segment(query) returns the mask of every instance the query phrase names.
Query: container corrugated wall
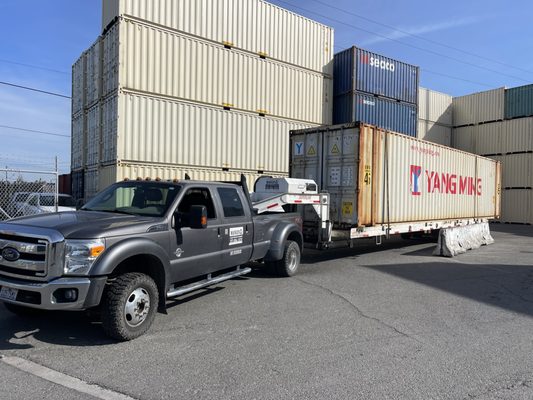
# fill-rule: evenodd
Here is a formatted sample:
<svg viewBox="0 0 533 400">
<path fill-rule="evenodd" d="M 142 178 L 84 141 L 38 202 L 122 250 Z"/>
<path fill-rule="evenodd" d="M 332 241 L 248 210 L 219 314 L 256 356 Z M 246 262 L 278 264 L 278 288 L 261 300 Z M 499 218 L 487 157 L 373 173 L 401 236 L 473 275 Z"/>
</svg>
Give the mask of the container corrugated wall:
<svg viewBox="0 0 533 400">
<path fill-rule="evenodd" d="M 105 109 L 117 107 L 118 112 L 104 110 L 104 123 L 103 142 L 108 144 L 117 141 L 117 156 L 119 161 L 134 161 L 249 170 L 288 173 L 288 158 L 289 130 L 313 126 L 309 124 L 294 123 L 286 120 L 235 111 L 229 111 L 195 103 L 129 93 L 122 93 L 103 104 Z M 113 114 L 122 116 L 118 120 L 114 120 Z"/>
<path fill-rule="evenodd" d="M 71 143 L 71 168 L 74 170 L 82 168 L 84 165 L 84 157 L 85 141 L 84 137 L 85 129 L 86 117 L 84 113 L 79 113 L 72 118 L 72 128 Z"/>
<path fill-rule="evenodd" d="M 84 52 L 77 61 L 73 64 L 72 69 L 72 114 L 73 116 L 82 112 L 85 105 L 86 85 L 86 56 Z"/>
<path fill-rule="evenodd" d="M 233 47 L 322 73 L 332 75 L 333 41 L 333 29 L 267 2 L 254 0 L 211 0 L 207 1 L 191 0 L 168 0 L 150 1 L 128 0 L 103 0 L 103 30 L 118 15 L 130 16 L 193 35 L 205 38 L 218 43 L 224 43 Z"/>
<path fill-rule="evenodd" d="M 444 126 L 439 124 L 421 119 L 418 119 L 418 126 L 417 135 L 418 139 L 424 140 L 450 147 L 452 143 L 452 128 L 448 126 Z"/>
<path fill-rule="evenodd" d="M 504 120 L 505 88 L 497 89 L 481 92 L 465 96 L 457 97 L 453 98 L 453 110 L 454 126 L 458 127 L 494 121 Z"/>
<path fill-rule="evenodd" d="M 86 156 L 86 163 L 88 167 L 92 167 L 98 164 L 100 159 L 100 148 L 101 126 L 101 108 L 98 103 L 87 111 L 87 120 L 86 125 L 87 133 Z"/>
<path fill-rule="evenodd" d="M 99 37 L 96 42 L 87 50 L 86 55 L 86 105 L 90 107 L 99 100 L 101 94 L 102 76 L 101 41 Z"/>
<path fill-rule="evenodd" d="M 510 223 L 529 224 L 533 224 L 533 214 L 531 205 L 533 204 L 533 191 L 528 189 L 514 189 L 510 190 L 504 190 L 502 193 L 502 214 L 500 220 L 502 222 Z"/>
<path fill-rule="evenodd" d="M 84 186 L 84 198 L 86 201 L 90 199 L 96 195 L 99 191 L 99 184 L 98 175 L 99 171 L 97 167 L 85 170 L 84 175 L 83 188 Z"/>
<path fill-rule="evenodd" d="M 431 220 L 441 220 L 478 217 L 494 218 L 499 215 L 499 184 L 498 163 L 492 160 L 372 127 L 353 124 L 291 132 L 291 176 L 316 180 L 322 189 L 327 189 L 332 194 L 331 218 L 336 224 L 365 225 Z"/>
<path fill-rule="evenodd" d="M 119 29 L 114 28 L 108 32 L 104 41 L 104 87 L 108 93 L 120 87 L 172 97 L 248 111 L 317 124 L 331 124 L 331 114 L 332 80 L 319 73 L 298 68 L 241 51 L 225 49 L 223 45 L 127 20 L 121 20 Z M 116 57 L 118 45 L 120 57 Z"/>
<path fill-rule="evenodd" d="M 118 96 L 116 94 L 105 99 L 102 104 L 102 134 L 101 132 L 102 150 L 100 159 L 100 163 L 105 164 L 113 162 L 117 159 L 118 122 Z M 121 132 L 124 136 L 127 132 Z"/>
<path fill-rule="evenodd" d="M 533 116 L 533 85 L 527 85 L 508 89 L 505 92 L 505 118 L 510 119 L 522 117 Z"/>
<path fill-rule="evenodd" d="M 353 47 L 334 55 L 334 75 L 335 79 L 334 90 L 334 95 L 337 96 L 356 91 L 368 93 L 417 105 L 418 93 L 419 68 L 399 61 L 358 48 Z"/>
<path fill-rule="evenodd" d="M 502 187 L 506 189 L 529 188 L 529 189 L 533 188 L 533 153 L 521 153 L 517 154 L 510 154 L 497 156 L 490 157 L 502 163 Z"/>
<path fill-rule="evenodd" d="M 419 119 L 431 122 L 437 123 L 444 126 L 453 126 L 452 100 L 452 96 L 424 88 L 419 88 L 418 101 L 418 111 Z"/>
<path fill-rule="evenodd" d="M 333 119 L 335 124 L 341 124 L 359 121 L 378 126 L 382 128 L 405 134 L 411 136 L 416 136 L 417 126 L 417 105 L 393 101 L 360 93 L 348 93 L 341 96 L 336 96 L 334 102 L 334 112 Z"/>
</svg>

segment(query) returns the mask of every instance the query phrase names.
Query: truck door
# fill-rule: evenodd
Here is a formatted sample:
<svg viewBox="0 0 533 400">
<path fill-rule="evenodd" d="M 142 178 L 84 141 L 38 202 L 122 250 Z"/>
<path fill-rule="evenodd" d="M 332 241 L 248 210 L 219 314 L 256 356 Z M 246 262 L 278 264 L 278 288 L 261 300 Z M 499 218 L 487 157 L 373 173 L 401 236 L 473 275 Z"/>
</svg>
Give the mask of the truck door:
<svg viewBox="0 0 533 400">
<path fill-rule="evenodd" d="M 170 248 L 170 254 L 173 282 L 208 274 L 220 269 L 222 264 L 222 237 L 219 233 L 221 229 L 221 216 L 217 214 L 213 199 L 213 195 L 208 187 L 188 187 L 178 204 L 177 209 L 175 228 L 171 233 Z M 208 220 L 206 229 L 191 229 L 188 220 L 190 208 L 195 205 L 205 206 L 207 210 Z"/>
<path fill-rule="evenodd" d="M 248 202 L 243 196 L 242 191 L 232 187 L 218 187 L 217 192 L 222 208 L 223 215 L 222 228 L 222 250 L 223 264 L 225 268 L 244 264 L 249 261 L 252 253 L 253 233 L 252 218 L 250 208 L 244 205 Z"/>
</svg>

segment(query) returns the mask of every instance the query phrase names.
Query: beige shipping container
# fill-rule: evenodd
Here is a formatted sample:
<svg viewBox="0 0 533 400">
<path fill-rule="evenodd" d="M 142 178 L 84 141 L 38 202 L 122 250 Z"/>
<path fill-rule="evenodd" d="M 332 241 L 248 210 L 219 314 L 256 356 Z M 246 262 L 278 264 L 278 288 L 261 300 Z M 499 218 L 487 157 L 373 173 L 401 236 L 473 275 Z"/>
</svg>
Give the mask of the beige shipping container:
<svg viewBox="0 0 533 400">
<path fill-rule="evenodd" d="M 132 180 L 140 179 L 183 180 L 186 174 L 193 180 L 210 181 L 239 181 L 242 173 L 246 177 L 249 187 L 252 188 L 256 179 L 264 175 L 255 173 L 252 171 L 223 171 L 220 169 L 200 168 L 191 166 L 187 167 L 172 165 L 132 163 L 126 164 L 115 164 L 98 168 L 98 172 L 86 175 L 86 179 L 92 179 L 96 181 L 85 182 L 92 190 L 101 191 L 113 183 L 127 179 Z M 287 176 L 287 174 L 269 174 L 267 175 L 279 177 Z"/>
<path fill-rule="evenodd" d="M 306 70 L 237 50 L 227 49 L 222 45 L 161 28 L 127 20 L 121 20 L 105 35 L 103 70 L 105 94 L 123 88 L 215 105 L 275 116 L 281 118 L 318 124 L 330 124 L 332 116 L 332 79 L 324 77 L 321 73 Z"/>
<path fill-rule="evenodd" d="M 72 118 L 71 151 L 71 169 L 76 170 L 84 167 L 85 136 L 85 132 L 86 116 L 84 113 L 79 113 Z"/>
<path fill-rule="evenodd" d="M 504 190 L 502 194 L 502 214 L 500 220 L 501 222 L 510 223 L 530 224 L 533 223 L 533 191 L 530 189 L 511 189 L 509 190 Z"/>
<path fill-rule="evenodd" d="M 363 124 L 355 123 L 291 132 L 291 177 L 315 179 L 321 190 L 327 190 L 331 196 L 331 219 L 338 227 L 366 227 L 384 224 L 479 218 L 497 218 L 500 214 L 500 164 L 496 161 Z"/>
<path fill-rule="evenodd" d="M 419 119 L 431 122 L 437 123 L 440 125 L 449 127 L 453 125 L 452 100 L 452 96 L 425 88 L 420 87 L 418 95 L 418 111 Z"/>
<path fill-rule="evenodd" d="M 72 93 L 71 108 L 73 116 L 78 114 L 82 112 L 85 105 L 86 85 L 86 56 L 84 52 L 77 61 L 73 64 L 72 69 Z"/>
<path fill-rule="evenodd" d="M 93 45 L 85 52 L 86 62 L 86 106 L 90 107 L 96 103 L 100 98 L 101 94 L 102 76 L 102 63 L 101 48 L 102 42 L 100 36 Z"/>
<path fill-rule="evenodd" d="M 494 121 L 499 121 L 504 119 L 505 87 L 492 90 L 486 91 L 464 96 L 453 98 L 453 106 L 452 108 L 454 125 L 456 127 Z"/>
<path fill-rule="evenodd" d="M 507 189 L 529 188 L 529 189 L 533 188 L 533 153 L 520 153 L 518 154 L 510 154 L 498 156 L 489 157 L 502 163 L 502 188 Z"/>
<path fill-rule="evenodd" d="M 177 101 L 172 99 L 126 92 L 122 92 L 103 102 L 103 124 L 102 140 L 106 157 L 104 163 L 116 161 L 140 162 L 184 165 L 191 166 L 274 172 L 284 174 L 288 173 L 289 147 L 289 130 L 311 127 L 313 125 L 237 111 L 230 111 L 191 102 Z M 113 160 L 109 149 L 116 145 L 116 150 Z"/>
<path fill-rule="evenodd" d="M 452 132 L 452 146 L 456 149 L 471 153 L 475 153 L 475 142 L 474 137 L 475 133 L 474 126 L 465 126 L 467 127 L 454 128 Z"/>
<path fill-rule="evenodd" d="M 93 168 L 89 168 L 84 171 L 84 197 L 85 201 L 89 200 L 96 195 L 99 191 L 99 170 L 97 166 Z"/>
<path fill-rule="evenodd" d="M 332 76 L 333 44 L 333 29 L 329 27 L 264 1 L 255 0 L 102 0 L 103 7 L 102 26 L 103 31 L 118 16 L 127 16 L 207 39 L 214 42 L 243 50 Z"/>
<path fill-rule="evenodd" d="M 433 122 L 425 120 L 419 119 L 418 124 L 417 137 L 420 139 L 450 147 L 452 140 L 452 129 L 450 126 L 446 126 Z"/>
<path fill-rule="evenodd" d="M 87 111 L 87 118 L 86 127 L 87 131 L 86 151 L 86 167 L 92 167 L 98 164 L 100 160 L 100 152 L 101 130 L 101 108 L 100 104 L 96 104 Z"/>
</svg>

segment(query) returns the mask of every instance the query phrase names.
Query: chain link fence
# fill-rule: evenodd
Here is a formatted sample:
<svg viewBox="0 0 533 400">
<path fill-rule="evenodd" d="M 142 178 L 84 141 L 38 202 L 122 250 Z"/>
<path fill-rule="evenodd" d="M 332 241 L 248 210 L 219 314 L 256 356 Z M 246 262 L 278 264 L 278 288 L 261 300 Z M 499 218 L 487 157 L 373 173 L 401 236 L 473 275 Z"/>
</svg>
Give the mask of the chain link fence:
<svg viewBox="0 0 533 400">
<path fill-rule="evenodd" d="M 58 171 L 56 162 L 55 170 L 50 171 L 36 170 L 0 169 L 0 220 L 8 220 L 13 218 L 50 212 L 64 211 L 75 208 L 74 200 L 69 196 L 59 195 L 58 190 Z"/>
</svg>

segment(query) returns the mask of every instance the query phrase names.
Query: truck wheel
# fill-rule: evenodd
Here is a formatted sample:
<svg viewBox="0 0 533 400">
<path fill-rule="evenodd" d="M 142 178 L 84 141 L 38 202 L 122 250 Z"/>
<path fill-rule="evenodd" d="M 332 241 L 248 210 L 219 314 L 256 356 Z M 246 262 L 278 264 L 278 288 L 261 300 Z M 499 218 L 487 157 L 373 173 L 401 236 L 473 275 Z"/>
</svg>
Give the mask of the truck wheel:
<svg viewBox="0 0 533 400">
<path fill-rule="evenodd" d="M 288 277 L 292 276 L 296 274 L 300 263 L 301 254 L 299 245 L 293 241 L 287 240 L 286 242 L 282 259 L 274 262 L 270 265 L 272 268 L 274 273 L 280 276 L 284 277 Z"/>
<path fill-rule="evenodd" d="M 134 339 L 144 334 L 150 327 L 155 317 L 158 303 L 158 290 L 154 281 L 147 275 L 140 273 L 126 273 L 116 278 L 105 291 L 101 312 L 102 318 L 103 328 L 107 335 L 118 340 L 125 341 Z"/>
<path fill-rule="evenodd" d="M 44 310 L 28 307 L 16 304 L 8 303 L 7 302 L 3 304 L 7 310 L 16 315 L 22 317 L 30 317 L 37 316 L 45 312 Z"/>
</svg>

